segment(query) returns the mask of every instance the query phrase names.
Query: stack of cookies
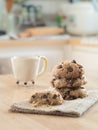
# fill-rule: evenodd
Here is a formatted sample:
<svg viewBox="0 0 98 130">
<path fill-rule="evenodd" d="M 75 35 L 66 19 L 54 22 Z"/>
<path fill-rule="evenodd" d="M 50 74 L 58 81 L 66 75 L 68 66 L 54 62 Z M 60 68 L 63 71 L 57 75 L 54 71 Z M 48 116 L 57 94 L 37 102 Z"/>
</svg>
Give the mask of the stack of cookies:
<svg viewBox="0 0 98 130">
<path fill-rule="evenodd" d="M 86 79 L 85 79 L 83 66 L 79 64 L 74 60 L 72 61 L 65 61 L 55 67 L 54 66 L 53 73 L 53 77 L 51 82 L 53 87 L 56 88 L 57 91 L 60 92 L 60 93 L 62 96 L 64 100 L 71 100 L 79 98 L 83 98 L 87 96 L 87 92 L 85 88 L 83 87 L 82 86 L 86 84 Z"/>
</svg>

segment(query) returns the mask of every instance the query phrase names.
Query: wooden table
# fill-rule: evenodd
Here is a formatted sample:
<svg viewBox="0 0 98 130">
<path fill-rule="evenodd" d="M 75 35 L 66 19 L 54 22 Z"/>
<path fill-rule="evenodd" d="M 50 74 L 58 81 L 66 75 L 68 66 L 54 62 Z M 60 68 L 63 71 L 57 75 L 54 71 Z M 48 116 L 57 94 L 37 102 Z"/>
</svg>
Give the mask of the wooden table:
<svg viewBox="0 0 98 130">
<path fill-rule="evenodd" d="M 13 102 L 24 100 L 30 97 L 30 96 L 32 92 L 33 91 L 37 89 L 45 89 L 45 88 L 50 86 L 50 82 L 49 84 L 50 78 L 50 74 L 47 74 L 37 79 L 37 84 L 40 84 L 40 86 L 38 85 L 31 88 L 32 87 L 24 87 L 16 86 L 15 83 L 14 77 L 10 75 L 0 76 L 0 116 L 0 130 L 97 130 L 98 128 L 98 103 L 93 106 L 90 110 L 81 117 L 79 118 L 74 118 L 57 116 L 41 115 L 15 113 L 12 113 L 8 111 Z M 89 82 L 87 86 L 87 89 L 93 89 L 97 88 L 98 83 L 97 79 L 89 79 Z"/>
</svg>

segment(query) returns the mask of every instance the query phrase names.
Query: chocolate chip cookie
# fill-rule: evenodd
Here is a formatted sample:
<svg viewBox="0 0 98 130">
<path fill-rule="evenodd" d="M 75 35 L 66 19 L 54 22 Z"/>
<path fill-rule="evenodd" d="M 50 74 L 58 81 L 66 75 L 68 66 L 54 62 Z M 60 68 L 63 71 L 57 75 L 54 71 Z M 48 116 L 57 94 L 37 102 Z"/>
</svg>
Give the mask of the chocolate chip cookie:
<svg viewBox="0 0 98 130">
<path fill-rule="evenodd" d="M 62 96 L 64 100 L 73 100 L 79 98 L 83 98 L 87 96 L 87 92 L 85 88 L 81 87 L 77 87 L 73 89 L 67 88 L 58 88 L 57 87 L 58 93 L 59 91 Z"/>
<path fill-rule="evenodd" d="M 53 72 L 53 76 L 59 78 L 59 79 L 64 78 L 68 79 L 72 78 L 70 79 L 75 78 L 81 78 L 84 73 L 83 66 L 79 64 L 74 60 L 72 61 L 65 61 L 58 65 L 54 67 Z"/>
<path fill-rule="evenodd" d="M 57 90 L 53 89 L 48 89 L 50 90 L 45 90 L 38 92 L 33 93 L 31 97 L 29 102 L 33 104 L 32 105 L 36 107 L 44 105 L 58 105 L 62 104 L 63 100 L 62 96 L 61 95 Z"/>
<path fill-rule="evenodd" d="M 54 77 L 51 82 L 53 87 L 58 88 L 66 87 L 67 88 L 75 87 L 85 85 L 87 82 L 86 78 L 84 77 L 74 79 L 70 79 L 62 78 L 63 79 L 56 78 Z"/>
</svg>

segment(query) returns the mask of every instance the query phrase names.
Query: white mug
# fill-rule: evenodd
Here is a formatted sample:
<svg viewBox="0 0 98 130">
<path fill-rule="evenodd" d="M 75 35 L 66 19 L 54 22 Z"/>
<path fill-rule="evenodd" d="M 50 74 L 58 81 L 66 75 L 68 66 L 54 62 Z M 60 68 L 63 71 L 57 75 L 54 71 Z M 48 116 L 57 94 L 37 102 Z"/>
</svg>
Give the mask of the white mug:
<svg viewBox="0 0 98 130">
<path fill-rule="evenodd" d="M 46 71 L 48 63 L 47 62 L 47 58 L 43 56 L 38 56 L 22 57 L 17 57 L 15 56 L 11 58 L 12 68 L 15 79 L 16 79 L 16 83 L 19 84 L 21 83 L 19 82 L 23 82 L 25 84 L 23 85 L 28 85 L 28 84 L 30 81 L 33 85 L 35 82 L 35 80 L 37 76 L 41 75 Z M 42 60 L 44 64 L 43 65 L 42 69 L 39 73 L 38 70 L 39 70 L 40 62 Z"/>
</svg>

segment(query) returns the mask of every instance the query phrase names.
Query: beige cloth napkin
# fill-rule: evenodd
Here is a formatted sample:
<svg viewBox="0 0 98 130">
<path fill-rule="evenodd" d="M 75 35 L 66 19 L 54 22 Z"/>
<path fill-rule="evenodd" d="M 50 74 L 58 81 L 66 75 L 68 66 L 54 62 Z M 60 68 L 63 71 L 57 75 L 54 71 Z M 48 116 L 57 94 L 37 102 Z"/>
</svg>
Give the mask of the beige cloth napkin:
<svg viewBox="0 0 98 130">
<path fill-rule="evenodd" d="M 24 102 L 16 103 L 12 105 L 10 111 L 13 112 L 29 113 L 36 114 L 44 114 L 53 115 L 66 116 L 75 117 L 79 117 L 85 112 L 93 105 L 98 101 L 98 90 L 91 90 L 89 91 L 88 92 L 88 96 L 86 98 L 73 100 L 69 101 L 64 101 L 62 105 L 47 107 L 43 106 L 45 107 L 37 107 L 37 108 L 32 106 L 28 101 Z"/>
</svg>

